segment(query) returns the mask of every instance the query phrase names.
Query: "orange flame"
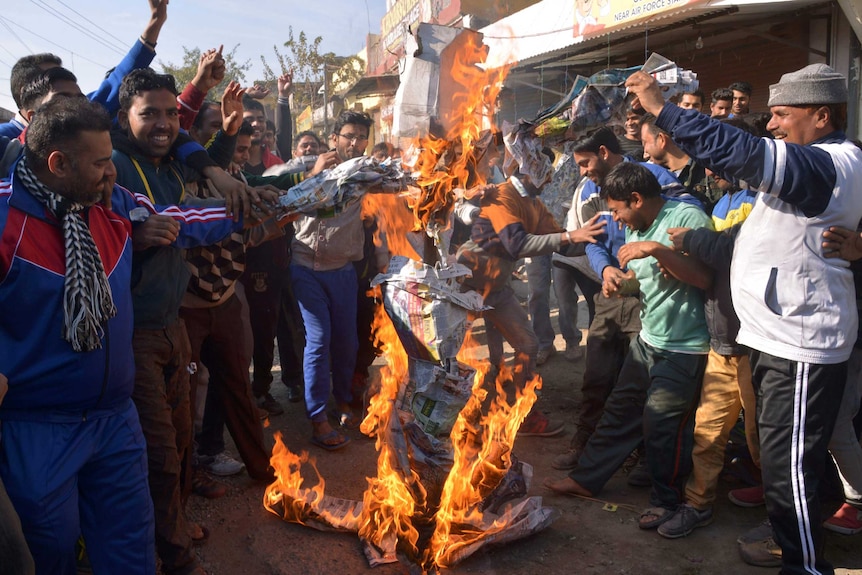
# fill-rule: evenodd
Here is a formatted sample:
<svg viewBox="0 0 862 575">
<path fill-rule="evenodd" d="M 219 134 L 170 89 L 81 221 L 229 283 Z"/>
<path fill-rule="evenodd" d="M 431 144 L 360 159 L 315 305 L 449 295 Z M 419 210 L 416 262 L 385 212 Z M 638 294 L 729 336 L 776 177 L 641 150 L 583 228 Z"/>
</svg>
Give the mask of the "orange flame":
<svg viewBox="0 0 862 575">
<path fill-rule="evenodd" d="M 392 323 L 381 304 L 376 311 L 374 323 L 374 332 L 387 365 L 380 369 L 380 389 L 371 399 L 367 414 L 360 427 L 363 433 L 370 436 L 376 435 L 376 448 L 379 452 L 377 478 L 368 478 L 368 487 L 364 494 L 359 533 L 360 537 L 381 549 L 388 548 L 394 539 L 408 556 L 416 557 L 418 553 L 416 545 L 419 535 L 413 524 L 413 518 L 424 499 L 424 491 L 417 475 L 410 469 L 408 477 L 404 466 L 398 464 L 398 459 L 407 455 L 395 453 L 391 433 L 397 433 L 400 426 L 394 405 L 399 388 L 407 373 L 408 360 Z"/>
<path fill-rule="evenodd" d="M 374 322 L 374 332 L 387 364 L 380 371 L 380 389 L 372 398 L 360 431 L 375 438 L 378 455 L 377 477 L 369 478 L 357 524 L 361 538 L 383 551 L 395 551 L 426 570 L 449 566 L 460 548 L 502 529 L 506 518 L 485 525 L 479 505 L 497 486 L 509 467 L 511 450 L 518 428 L 533 406 L 542 380 L 537 376 L 518 392 L 510 405 L 503 384 L 511 375 L 507 369 L 497 377 L 495 398 L 485 407 L 489 390 L 482 386 L 489 367 L 475 352 L 476 343 L 469 333 L 457 359 L 477 369 L 471 398 L 458 417 L 450 435 L 455 460 L 442 489 L 429 494 L 420 477 L 410 467 L 410 453 L 399 452 L 398 434 L 404 434 L 395 404 L 399 389 L 408 380 L 408 359 L 392 323 L 380 304 Z M 510 66 L 488 71 L 475 65 L 484 61 L 488 51 L 478 40 L 478 34 L 466 32 L 459 37 L 457 50 L 452 50 L 451 77 L 460 87 L 446 97 L 448 109 L 438 121 L 447 128 L 444 139 L 430 135 L 412 143 L 420 153 L 412 167 L 419 189 L 404 195 L 366 194 L 363 201 L 363 215 L 374 215 L 380 228 L 374 242 L 379 246 L 384 236 L 391 254 L 420 259 L 406 238 L 407 232 L 446 226 L 454 199 L 453 188 L 466 188 L 472 173 L 474 185 L 485 184 L 484 175 L 474 169 L 477 161 L 475 147 L 483 130 L 492 127 L 495 102 Z M 304 489 L 300 468 L 309 461 L 306 452 L 297 457 L 288 450 L 278 436 L 271 460 L 278 480 L 267 488 L 263 504 L 273 513 L 280 504 L 285 519 L 306 524 L 309 511 L 320 515 L 325 483 L 315 467 L 318 480 L 314 488 Z"/>
</svg>

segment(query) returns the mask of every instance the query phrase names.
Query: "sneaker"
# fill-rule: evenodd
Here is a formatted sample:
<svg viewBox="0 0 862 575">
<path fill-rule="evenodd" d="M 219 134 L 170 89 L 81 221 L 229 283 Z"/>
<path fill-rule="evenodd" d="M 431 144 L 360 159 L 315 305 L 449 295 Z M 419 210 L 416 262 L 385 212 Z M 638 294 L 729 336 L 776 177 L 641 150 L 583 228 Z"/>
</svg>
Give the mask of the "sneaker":
<svg viewBox="0 0 862 575">
<path fill-rule="evenodd" d="M 666 538 L 673 539 L 684 537 L 688 535 L 696 528 L 708 525 L 713 522 L 713 512 L 711 507 L 702 511 L 695 508 L 688 504 L 683 504 L 678 507 L 673 517 L 658 527 L 658 534 Z"/>
<path fill-rule="evenodd" d="M 556 349 L 552 347 L 545 349 L 539 350 L 536 357 L 536 366 L 542 365 L 548 361 L 552 355 L 556 354 Z"/>
<path fill-rule="evenodd" d="M 580 449 L 569 449 L 569 450 L 555 457 L 551 464 L 554 469 L 561 470 L 571 470 L 576 468 L 579 459 L 582 452 Z"/>
<path fill-rule="evenodd" d="M 846 535 L 853 535 L 862 532 L 862 510 L 845 503 L 833 516 L 824 522 L 823 527 L 834 532 Z"/>
<path fill-rule="evenodd" d="M 738 506 L 742 507 L 751 508 L 758 507 L 766 504 L 762 485 L 750 487 L 735 489 L 728 492 L 728 496 L 729 500 Z"/>
<path fill-rule="evenodd" d="M 748 564 L 761 567 L 781 567 L 782 561 L 782 551 L 771 535 L 767 538 L 762 540 L 749 543 L 739 543 L 739 552 L 742 559 Z"/>
<path fill-rule="evenodd" d="M 226 486 L 214 480 L 206 473 L 199 469 L 193 469 L 192 480 L 192 490 L 194 494 L 209 499 L 216 499 L 225 495 L 227 491 Z"/>
<path fill-rule="evenodd" d="M 564 353 L 564 358 L 568 361 L 574 363 L 578 362 L 584 358 L 585 354 L 584 349 L 578 344 L 567 345 L 566 351 Z"/>
<path fill-rule="evenodd" d="M 223 477 L 235 475 L 241 472 L 245 468 L 244 464 L 232 458 L 223 451 L 213 456 L 201 456 L 199 459 L 199 464 L 202 469 L 214 475 Z"/>
<path fill-rule="evenodd" d="M 289 385 L 287 388 L 287 393 L 288 401 L 292 403 L 299 403 L 303 398 L 303 392 L 301 386 Z M 274 415 L 279 415 L 276 413 L 271 413 Z M 279 410 L 281 407 L 279 404 Z"/>
<path fill-rule="evenodd" d="M 552 462 L 552 468 L 560 470 L 570 470 L 576 468 L 579 459 L 589 439 L 589 435 L 584 435 L 580 430 L 573 438 L 569 448 L 566 452 L 556 456 Z"/>
<path fill-rule="evenodd" d="M 284 413 L 284 409 L 278 401 L 274 399 L 270 393 L 267 393 L 257 398 L 258 407 L 264 409 L 269 415 L 274 416 L 280 415 Z"/>
<path fill-rule="evenodd" d="M 762 541 L 773 536 L 773 531 L 769 519 L 766 519 L 756 527 L 753 528 L 741 535 L 737 539 L 737 544 L 747 544 Z"/>
<path fill-rule="evenodd" d="M 559 421 L 553 421 L 539 411 L 532 411 L 524 420 L 519 428 L 518 435 L 524 437 L 552 437 L 560 434 L 564 432 L 564 424 Z"/>
</svg>

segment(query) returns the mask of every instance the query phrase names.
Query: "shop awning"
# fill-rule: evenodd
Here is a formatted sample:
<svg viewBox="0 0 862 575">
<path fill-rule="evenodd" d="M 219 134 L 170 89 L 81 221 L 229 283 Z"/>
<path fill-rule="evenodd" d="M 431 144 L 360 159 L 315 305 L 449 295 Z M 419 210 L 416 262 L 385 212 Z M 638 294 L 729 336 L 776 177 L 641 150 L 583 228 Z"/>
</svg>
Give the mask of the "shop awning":
<svg viewBox="0 0 862 575">
<path fill-rule="evenodd" d="M 582 45 L 587 47 L 641 28 L 646 36 L 651 27 L 664 27 L 692 19 L 716 17 L 733 13 L 764 14 L 780 10 L 789 11 L 817 4 L 822 4 L 822 0 L 543 0 L 480 30 L 484 37 L 484 43 L 490 47 L 486 66 L 496 67 L 515 62 L 522 66 L 543 60 L 546 55 Z"/>
</svg>

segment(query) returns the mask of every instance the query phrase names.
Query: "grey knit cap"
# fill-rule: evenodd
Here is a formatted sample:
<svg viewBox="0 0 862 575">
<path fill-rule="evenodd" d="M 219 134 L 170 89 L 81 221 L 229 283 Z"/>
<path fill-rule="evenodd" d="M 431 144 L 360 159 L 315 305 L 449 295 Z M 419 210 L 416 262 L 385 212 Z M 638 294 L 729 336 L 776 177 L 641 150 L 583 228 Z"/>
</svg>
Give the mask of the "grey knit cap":
<svg viewBox="0 0 862 575">
<path fill-rule="evenodd" d="M 811 105 L 844 103 L 848 102 L 848 91 L 845 78 L 828 65 L 822 64 L 811 64 L 799 70 L 782 75 L 779 82 L 770 86 L 768 106 L 803 105 Z"/>
</svg>

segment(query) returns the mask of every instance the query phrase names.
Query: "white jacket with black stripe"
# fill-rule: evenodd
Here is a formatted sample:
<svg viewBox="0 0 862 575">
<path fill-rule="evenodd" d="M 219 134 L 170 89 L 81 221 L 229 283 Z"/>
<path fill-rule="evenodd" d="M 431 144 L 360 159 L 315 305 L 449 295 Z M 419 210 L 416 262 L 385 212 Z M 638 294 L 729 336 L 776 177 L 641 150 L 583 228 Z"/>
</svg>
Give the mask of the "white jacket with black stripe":
<svg viewBox="0 0 862 575">
<path fill-rule="evenodd" d="M 754 208 L 736 238 L 731 269 L 731 286 L 733 303 L 741 324 L 737 342 L 752 348 L 788 360 L 819 364 L 834 364 L 848 360 L 856 338 L 858 321 L 853 277 L 845 260 L 824 258 L 822 254 L 823 231 L 832 225 L 856 229 L 862 217 L 862 151 L 839 131 L 806 146 L 759 138 L 695 112 L 666 104 L 656 124 L 668 131 L 680 148 L 718 173 L 732 179 L 743 180 L 759 192 Z"/>
</svg>

